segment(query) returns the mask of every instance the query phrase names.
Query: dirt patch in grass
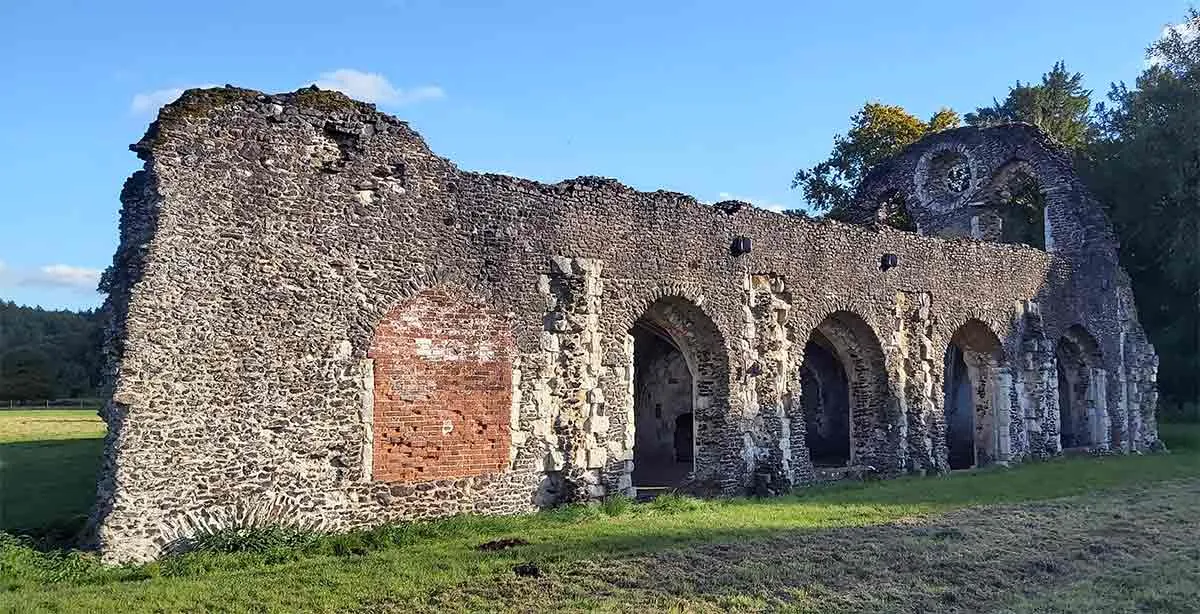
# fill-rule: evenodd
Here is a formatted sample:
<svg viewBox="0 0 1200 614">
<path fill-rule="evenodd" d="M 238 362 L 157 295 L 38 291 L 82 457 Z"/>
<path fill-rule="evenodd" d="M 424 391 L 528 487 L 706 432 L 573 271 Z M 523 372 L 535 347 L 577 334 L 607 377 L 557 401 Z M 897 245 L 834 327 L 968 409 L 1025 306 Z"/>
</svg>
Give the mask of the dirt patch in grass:
<svg viewBox="0 0 1200 614">
<path fill-rule="evenodd" d="M 1120 610 L 1182 612 L 1200 601 L 1200 513 L 1200 480 L 1187 480 L 1120 492 L 1023 505 L 974 507 L 930 518 L 870 527 L 784 532 L 769 538 L 674 549 L 647 555 L 612 559 L 588 559 L 540 565 L 541 578 L 502 578 L 463 584 L 420 603 L 379 605 L 379 609 L 493 610 L 500 606 L 516 611 L 604 610 L 689 611 L 904 612 L 1050 611 L 1083 612 Z"/>
<path fill-rule="evenodd" d="M 529 542 L 520 538 L 504 538 L 486 542 L 479 545 L 476 549 L 480 551 L 498 551 L 529 544 Z"/>
</svg>

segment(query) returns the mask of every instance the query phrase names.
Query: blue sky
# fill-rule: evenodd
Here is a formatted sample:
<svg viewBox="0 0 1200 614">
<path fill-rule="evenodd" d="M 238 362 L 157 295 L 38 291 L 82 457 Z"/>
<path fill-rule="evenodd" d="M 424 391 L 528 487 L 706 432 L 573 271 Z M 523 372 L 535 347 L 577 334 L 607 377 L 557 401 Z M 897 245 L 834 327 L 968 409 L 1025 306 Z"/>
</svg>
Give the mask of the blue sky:
<svg viewBox="0 0 1200 614">
<path fill-rule="evenodd" d="M 869 99 L 898 104 L 925 118 L 944 105 L 965 112 L 1003 95 L 1015 80 L 1035 80 L 1060 58 L 1100 97 L 1113 81 L 1132 81 L 1145 64 L 1144 49 L 1169 23 L 1181 21 L 1189 4 L 1182 0 L 1129 0 L 829 2 L 744 2 L 354 0 L 339 2 L 0 0 L 0 59 L 6 79 L 0 94 L 0 299 L 55 308 L 88 308 L 102 301 L 93 284 L 116 248 L 119 187 L 140 164 L 126 146 L 139 138 L 160 104 L 173 99 L 175 88 L 226 83 L 267 91 L 289 91 L 319 80 L 379 103 L 380 108 L 412 122 L 434 149 L 466 169 L 496 171 L 549 181 L 583 175 L 608 175 L 640 189 L 674 189 L 710 201 L 732 196 L 771 207 L 801 207 L 801 195 L 788 187 L 795 169 L 822 160 L 854 111 Z"/>
</svg>

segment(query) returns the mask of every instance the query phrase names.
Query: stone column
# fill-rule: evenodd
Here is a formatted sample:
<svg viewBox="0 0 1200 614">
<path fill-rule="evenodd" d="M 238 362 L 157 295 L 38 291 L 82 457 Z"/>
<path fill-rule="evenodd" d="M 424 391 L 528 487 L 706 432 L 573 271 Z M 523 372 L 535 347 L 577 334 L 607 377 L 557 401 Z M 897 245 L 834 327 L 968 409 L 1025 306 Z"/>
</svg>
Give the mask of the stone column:
<svg viewBox="0 0 1200 614">
<path fill-rule="evenodd" d="M 1112 424 L 1108 409 L 1107 396 L 1108 376 L 1104 369 L 1092 367 L 1089 371 L 1089 377 L 1087 397 L 1088 420 L 1091 430 L 1092 448 L 1098 451 L 1106 451 L 1110 450 Z"/>
<path fill-rule="evenodd" d="M 550 272 L 543 283 L 547 300 L 543 348 L 549 353 L 550 363 L 549 396 L 555 418 L 545 470 L 557 473 L 561 481 L 560 500 L 579 501 L 603 497 L 607 492 L 603 477 L 608 458 L 608 436 L 609 424 L 604 393 L 600 386 L 602 351 L 599 321 L 602 301 L 601 263 L 594 259 L 553 257 Z"/>
<path fill-rule="evenodd" d="M 991 369 L 993 374 L 992 383 L 992 400 L 993 416 L 995 421 L 994 430 L 996 455 L 995 462 L 1006 466 L 1013 458 L 1012 432 L 1012 415 L 1011 392 L 1013 385 L 1013 380 L 1010 368 L 1006 366 L 994 365 Z"/>
<path fill-rule="evenodd" d="M 1037 303 L 1033 301 L 1026 301 L 1019 305 L 1018 316 L 1021 320 L 1021 342 L 1018 348 L 1021 369 L 1019 373 L 1020 381 L 1016 388 L 1027 448 L 1021 452 L 1042 458 L 1058 454 L 1061 450 L 1059 429 L 1057 362 L 1053 343 L 1045 338 L 1042 332 L 1042 321 Z"/>
<path fill-rule="evenodd" d="M 776 275 L 751 275 L 747 281 L 748 314 L 746 330 L 751 368 L 748 377 L 746 412 L 748 420 L 743 430 L 750 435 L 746 440 L 745 458 L 754 460 L 754 466 L 746 468 L 756 482 L 751 486 L 758 490 L 779 491 L 796 482 L 791 462 L 793 426 L 789 391 L 798 384 L 790 352 L 791 346 L 785 325 L 791 308 L 791 302 L 784 279 Z"/>
<path fill-rule="evenodd" d="M 947 471 L 944 431 L 944 417 L 941 410 L 941 394 L 935 394 L 935 375 L 941 369 L 935 362 L 937 352 L 932 341 L 931 296 L 927 293 L 898 292 L 896 296 L 895 311 L 896 329 L 886 351 L 896 356 L 889 380 L 897 389 L 894 395 L 901 407 L 904 417 L 907 471 L 917 473 L 934 473 Z"/>
</svg>

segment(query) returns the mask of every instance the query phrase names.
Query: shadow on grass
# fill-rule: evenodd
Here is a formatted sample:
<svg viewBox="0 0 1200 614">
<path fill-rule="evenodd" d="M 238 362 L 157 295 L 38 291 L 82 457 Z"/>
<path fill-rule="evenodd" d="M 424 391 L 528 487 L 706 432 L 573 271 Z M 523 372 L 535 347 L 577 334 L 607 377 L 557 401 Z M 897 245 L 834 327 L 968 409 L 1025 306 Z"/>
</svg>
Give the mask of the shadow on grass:
<svg viewBox="0 0 1200 614">
<path fill-rule="evenodd" d="M 85 521 L 95 498 L 96 479 L 103 449 L 103 438 L 21 442 L 0 444 L 0 530 L 11 534 L 28 535 L 50 547 L 70 545 L 74 537 Z"/>
</svg>

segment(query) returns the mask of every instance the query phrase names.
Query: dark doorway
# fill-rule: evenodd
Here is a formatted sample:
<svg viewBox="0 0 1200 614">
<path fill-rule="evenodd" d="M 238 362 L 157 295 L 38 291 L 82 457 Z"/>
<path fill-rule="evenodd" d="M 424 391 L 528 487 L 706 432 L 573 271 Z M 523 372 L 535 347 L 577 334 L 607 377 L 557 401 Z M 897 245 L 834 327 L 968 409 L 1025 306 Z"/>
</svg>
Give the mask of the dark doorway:
<svg viewBox="0 0 1200 614">
<path fill-rule="evenodd" d="M 967 366 L 964 360 L 962 350 L 953 343 L 947 348 L 944 359 L 944 405 L 948 462 L 951 470 L 973 468 L 976 460 L 973 392 Z"/>
<path fill-rule="evenodd" d="M 685 357 L 667 333 L 650 322 L 640 320 L 631 331 L 634 339 L 634 408 L 635 428 L 633 483 L 634 487 L 665 487 L 682 485 L 693 468 L 694 425 L 693 420 L 693 377 Z"/>
<path fill-rule="evenodd" d="M 800 371 L 802 396 L 805 422 L 805 440 L 814 467 L 846 467 L 850 461 L 850 394 L 848 378 L 828 339 L 818 331 L 814 331 L 805 348 L 805 359 Z"/>
<path fill-rule="evenodd" d="M 694 453 L 693 445 L 694 439 L 693 413 L 685 413 L 678 416 L 675 421 L 674 437 L 675 457 L 676 462 L 683 463 L 693 463 Z"/>
<path fill-rule="evenodd" d="M 1059 340 L 1056 347 L 1056 360 L 1058 369 L 1060 432 L 1061 445 L 1064 449 L 1090 447 L 1098 444 L 1104 433 L 1104 412 L 1103 401 L 1099 394 L 1104 381 L 1103 363 L 1098 346 L 1093 337 L 1080 326 L 1076 325 L 1069 328 Z"/>
<path fill-rule="evenodd" d="M 1064 367 L 1064 359 L 1060 356 L 1057 362 L 1058 398 L 1060 425 L 1060 439 L 1062 448 L 1072 448 L 1086 444 L 1079 436 L 1080 429 L 1073 411 L 1073 384 Z"/>
</svg>

